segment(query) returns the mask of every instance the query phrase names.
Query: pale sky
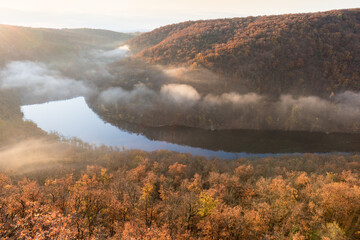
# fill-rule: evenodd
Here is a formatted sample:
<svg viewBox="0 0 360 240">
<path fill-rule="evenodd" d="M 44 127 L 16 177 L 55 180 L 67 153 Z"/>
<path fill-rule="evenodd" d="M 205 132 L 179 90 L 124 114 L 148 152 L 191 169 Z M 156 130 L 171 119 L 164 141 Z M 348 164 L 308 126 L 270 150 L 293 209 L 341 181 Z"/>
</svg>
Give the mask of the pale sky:
<svg viewBox="0 0 360 240">
<path fill-rule="evenodd" d="M 76 28 L 83 27 L 108 29 L 118 31 L 148 31 L 160 26 L 188 20 L 208 19 L 230 17 L 238 17 L 293 13 L 326 11 L 326 10 L 350 8 L 360 8 L 360 0 L 61 0 L 57 1 L 53 0 L 0 0 L 0 23 L 7 24 L 38 27 L 69 28 Z"/>
</svg>

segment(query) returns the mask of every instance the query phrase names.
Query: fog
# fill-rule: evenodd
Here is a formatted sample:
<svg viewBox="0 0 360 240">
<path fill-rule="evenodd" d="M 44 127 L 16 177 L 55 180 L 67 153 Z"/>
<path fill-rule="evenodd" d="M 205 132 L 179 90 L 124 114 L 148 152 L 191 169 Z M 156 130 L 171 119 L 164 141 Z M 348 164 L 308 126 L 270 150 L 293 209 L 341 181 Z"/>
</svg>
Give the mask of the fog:
<svg viewBox="0 0 360 240">
<path fill-rule="evenodd" d="M 184 84 L 168 84 L 162 86 L 160 92 L 161 97 L 164 98 L 163 101 L 167 102 L 171 105 L 174 104 L 183 107 L 191 107 L 200 99 L 200 95 L 196 90 L 196 89 L 191 86 Z"/>
<path fill-rule="evenodd" d="M 16 90 L 20 93 L 22 103 L 26 104 L 41 103 L 49 101 L 59 100 L 72 98 L 80 96 L 89 97 L 98 94 L 97 86 L 97 82 L 109 81 L 114 78 L 107 70 L 109 64 L 120 60 L 128 56 L 130 52 L 128 46 L 124 45 L 112 50 L 95 49 L 87 52 L 80 52 L 77 56 L 72 59 L 54 61 L 46 63 L 42 62 L 22 61 L 14 61 L 9 63 L 2 69 L 0 69 L 0 88 Z"/>
<path fill-rule="evenodd" d="M 29 62 L 10 62 L 5 68 L 0 71 L 0 86 L 4 89 L 14 89 L 20 91 L 20 94 L 22 102 L 31 103 L 41 102 L 53 100 L 58 100 L 76 97 L 77 96 L 87 96 L 93 93 L 93 90 L 83 82 L 62 76 L 62 75 L 59 71 L 51 69 L 44 63 Z"/>
<path fill-rule="evenodd" d="M 240 106 L 250 104 L 255 104 L 259 102 L 262 98 L 262 97 L 257 94 L 253 93 L 243 94 L 242 95 L 235 92 L 231 92 L 229 93 L 225 93 L 221 95 L 217 95 L 209 94 L 205 96 L 204 101 L 207 104 L 212 105 L 216 105 L 231 104 L 235 106 Z"/>
<path fill-rule="evenodd" d="M 177 68 L 154 65 L 144 62 L 132 56 L 129 47 L 125 45 L 112 50 L 98 49 L 80 52 L 77 56 L 68 61 L 61 60 L 47 63 L 23 61 L 10 62 L 0 70 L 0 88 L 5 89 L 12 89 L 18 91 L 23 104 L 39 103 L 48 101 L 66 99 L 83 95 L 94 109 L 101 113 L 105 110 L 116 119 L 116 116 L 128 116 L 125 120 L 150 126 L 175 125 L 184 125 L 209 129 L 269 129 L 301 131 L 344 132 L 360 132 L 360 93 L 347 91 L 333 94 L 328 98 L 323 98 L 316 96 L 299 96 L 284 94 L 277 96 L 261 95 L 248 91 L 239 84 L 232 83 L 224 84 L 225 80 L 206 69 L 195 69 L 184 67 Z"/>
<path fill-rule="evenodd" d="M 154 91 L 149 89 L 142 84 L 138 84 L 134 86 L 133 90 L 129 91 L 124 90 L 120 87 L 110 88 L 101 92 L 100 92 L 99 96 L 100 102 L 107 104 L 118 106 L 119 105 L 125 105 L 140 113 L 141 112 L 146 111 L 153 106 L 154 101 L 156 94 Z"/>
<path fill-rule="evenodd" d="M 100 63 L 106 64 L 114 62 L 119 60 L 130 55 L 130 51 L 129 46 L 125 45 L 123 46 L 121 46 L 113 50 L 107 50 L 109 51 L 103 50 L 95 50 L 91 51 L 89 57 L 91 58 L 86 61 L 88 62 L 92 62 L 90 61 L 96 62 L 102 64 Z"/>
<path fill-rule="evenodd" d="M 64 156 L 66 155 L 66 151 L 65 144 L 62 144 L 56 141 L 52 141 L 48 139 L 43 138 L 39 139 L 28 139 L 20 142 L 16 144 L 12 144 L 1 148 L 0 151 L 0 167 L 5 171 L 16 172 L 16 174 L 23 174 L 31 172 L 40 170 L 43 168 L 47 168 L 50 166 L 56 168 L 56 163 L 61 163 L 58 161 L 64 160 Z"/>
<path fill-rule="evenodd" d="M 351 92 L 349 91 L 337 94 L 328 99 L 321 98 L 316 96 L 296 96 L 284 94 L 275 99 L 269 96 L 252 93 L 241 94 L 236 92 L 229 92 L 218 95 L 214 94 L 200 94 L 194 87 L 184 84 L 165 84 L 157 91 L 150 89 L 143 84 L 137 84 L 133 89 L 128 91 L 121 88 L 110 88 L 100 93 L 99 102 L 105 103 L 115 113 L 128 113 L 135 118 L 134 122 L 144 124 L 148 123 L 150 119 L 141 119 L 144 114 L 151 116 L 151 121 L 160 121 L 154 125 L 182 125 L 185 118 L 189 119 L 198 116 L 207 119 L 206 123 L 197 123 L 194 118 L 195 123 L 190 126 L 212 129 L 264 129 L 302 131 L 339 132 L 360 132 L 360 93 Z M 159 118 L 158 113 L 164 115 Z M 183 118 L 178 118 L 179 113 Z"/>
</svg>

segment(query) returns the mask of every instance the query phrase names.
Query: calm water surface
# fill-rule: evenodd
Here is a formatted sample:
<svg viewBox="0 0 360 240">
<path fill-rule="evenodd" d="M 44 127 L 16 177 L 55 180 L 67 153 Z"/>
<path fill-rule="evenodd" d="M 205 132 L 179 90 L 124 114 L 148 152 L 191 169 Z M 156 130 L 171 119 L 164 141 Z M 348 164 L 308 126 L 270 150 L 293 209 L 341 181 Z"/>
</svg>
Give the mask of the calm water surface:
<svg viewBox="0 0 360 240">
<path fill-rule="evenodd" d="M 255 156 L 259 157 L 292 153 L 325 153 L 338 152 L 347 153 L 360 152 L 360 134 L 334 134 L 278 131 L 234 130 L 211 131 L 184 127 L 172 127 L 150 128 L 124 122 L 119 122 L 116 127 L 104 121 L 88 107 L 83 96 L 69 100 L 57 101 L 35 105 L 21 106 L 25 119 L 35 122 L 39 127 L 48 132 L 56 132 L 66 137 L 76 137 L 93 144 L 123 147 L 130 149 L 139 149 L 150 151 L 164 149 L 180 152 L 187 152 L 197 155 L 201 155 L 209 157 L 214 156 L 230 159 L 234 158 Z"/>
<path fill-rule="evenodd" d="M 24 114 L 24 119 L 33 121 L 42 129 L 48 132 L 56 132 L 66 137 L 77 137 L 84 141 L 98 145 L 103 145 L 123 147 L 130 149 L 139 149 L 149 151 L 164 149 L 180 152 L 188 152 L 196 155 L 211 156 L 216 156 L 224 158 L 236 158 L 243 155 L 249 155 L 245 153 L 233 153 L 221 151 L 216 151 L 170 143 L 165 141 L 161 141 L 151 140 L 140 134 L 128 132 L 106 123 L 88 107 L 83 96 L 69 100 L 57 101 L 41 104 L 22 106 L 22 111 Z"/>
</svg>

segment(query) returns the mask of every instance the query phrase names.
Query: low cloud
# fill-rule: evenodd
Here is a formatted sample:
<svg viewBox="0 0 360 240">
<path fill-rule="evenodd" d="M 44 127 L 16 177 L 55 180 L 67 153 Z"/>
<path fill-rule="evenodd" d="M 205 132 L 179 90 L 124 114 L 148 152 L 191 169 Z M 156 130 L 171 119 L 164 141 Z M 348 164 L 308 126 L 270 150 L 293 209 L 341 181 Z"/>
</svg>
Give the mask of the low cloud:
<svg viewBox="0 0 360 240">
<path fill-rule="evenodd" d="M 231 104 L 235 106 L 239 106 L 243 105 L 254 104 L 258 102 L 262 99 L 262 97 L 255 93 L 241 94 L 235 92 L 231 92 L 229 93 L 225 93 L 221 95 L 215 95 L 211 94 L 207 95 L 204 99 L 204 102 L 207 104 L 214 105 Z"/>
<path fill-rule="evenodd" d="M 334 101 L 344 104 L 351 107 L 356 108 L 356 110 L 360 111 L 360 93 L 350 92 L 352 91 L 346 91 L 346 92 L 338 94 L 333 98 L 335 99 Z"/>
<path fill-rule="evenodd" d="M 100 106 L 110 114 L 115 117 L 150 126 L 171 125 L 185 125 L 194 127 L 222 129 L 268 129 L 329 132 L 360 132 L 360 93 L 347 91 L 342 93 L 333 94 L 330 98 L 323 98 L 315 96 L 297 96 L 284 94 L 277 97 L 257 94 L 246 90 L 239 81 L 232 84 L 206 69 L 172 68 L 150 64 L 131 56 L 131 52 L 126 45 L 113 50 L 93 50 L 79 54 L 72 61 L 68 62 L 59 60 L 47 64 L 43 63 L 23 61 L 11 62 L 0 71 L 0 87 L 4 89 L 16 89 L 20 94 L 23 104 L 37 103 L 83 96 L 89 101 L 91 106 Z"/>
<path fill-rule="evenodd" d="M 50 167 L 56 168 L 56 163 L 60 163 L 64 158 L 66 154 L 66 145 L 60 143 L 56 141 L 51 141 L 47 139 L 28 139 L 21 142 L 3 147 L 0 150 L 0 166 L 3 171 L 10 171 L 16 174 L 22 174 L 40 170 L 52 166 Z"/>
<path fill-rule="evenodd" d="M 304 96 L 296 98 L 290 95 L 282 95 L 277 102 L 271 104 L 269 110 L 272 110 L 273 119 L 278 118 L 283 123 L 285 130 L 298 130 L 311 131 L 334 132 L 360 132 L 360 111 L 358 103 L 360 102 L 360 93 L 350 92 L 348 91 L 343 93 L 337 94 L 331 99 L 325 99 L 314 96 Z"/>
<path fill-rule="evenodd" d="M 217 95 L 213 94 L 201 95 L 194 87 L 184 84 L 164 84 L 158 92 L 150 89 L 141 83 L 128 91 L 121 88 L 110 88 L 100 93 L 100 101 L 106 104 L 116 106 L 117 112 L 122 113 L 128 113 L 132 116 L 131 120 L 146 125 L 149 119 L 142 118 L 144 114 L 151 117 L 151 122 L 160 125 L 184 125 L 184 119 L 178 116 L 185 116 L 196 127 L 222 129 L 268 129 L 302 131 L 341 132 L 360 132 L 360 93 L 348 92 L 336 94 L 330 99 L 326 99 L 315 96 L 303 96 L 297 97 L 285 94 L 276 99 L 254 93 L 241 94 L 234 92 L 230 92 Z"/>
<path fill-rule="evenodd" d="M 26 62 L 10 62 L 5 68 L 0 71 L 0 87 L 4 89 L 14 89 L 19 91 L 22 99 L 22 102 L 26 104 L 54 100 L 58 100 L 71 98 L 79 96 L 86 96 L 90 95 L 94 92 L 90 87 L 85 85 L 82 81 L 78 81 L 70 78 L 64 77 L 59 71 L 51 69 L 45 64 L 41 63 L 25 61 Z"/>
<path fill-rule="evenodd" d="M 142 84 L 136 84 L 132 90 L 128 91 L 120 87 L 110 88 L 103 91 L 99 94 L 100 101 L 106 104 L 112 104 L 124 106 L 131 108 L 131 111 L 136 111 L 140 112 L 152 107 L 154 103 L 156 97 L 156 93 Z"/>
<path fill-rule="evenodd" d="M 164 99 L 164 101 L 170 101 L 170 104 L 175 104 L 180 105 L 186 107 L 190 107 L 200 100 L 200 95 L 197 91 L 196 89 L 191 86 L 184 84 L 169 84 L 162 86 L 160 92 L 161 95 Z"/>
<path fill-rule="evenodd" d="M 124 45 L 112 50 L 95 50 L 91 51 L 89 55 L 92 60 L 95 61 L 97 61 L 106 64 L 118 61 L 125 58 L 126 57 L 130 56 L 130 50 L 128 45 Z"/>
</svg>

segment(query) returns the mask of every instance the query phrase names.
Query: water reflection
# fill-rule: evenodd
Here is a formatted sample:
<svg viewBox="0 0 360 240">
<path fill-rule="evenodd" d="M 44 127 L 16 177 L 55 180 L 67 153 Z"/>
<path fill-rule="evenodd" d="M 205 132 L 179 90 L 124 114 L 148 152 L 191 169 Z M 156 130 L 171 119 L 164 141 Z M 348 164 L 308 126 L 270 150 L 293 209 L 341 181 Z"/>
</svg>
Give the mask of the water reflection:
<svg viewBox="0 0 360 240">
<path fill-rule="evenodd" d="M 231 130 L 211 131 L 191 128 L 181 127 L 144 128 L 139 127 L 133 128 L 132 126 L 131 131 L 137 132 L 151 139 L 171 142 L 179 144 L 183 144 L 201 148 L 231 152 L 264 153 L 318 153 L 341 152 L 358 152 L 360 149 L 360 134 L 333 134 L 319 133 L 297 132 L 271 131 L 247 130 Z M 126 124 L 119 124 L 119 126 L 125 128 Z"/>
<path fill-rule="evenodd" d="M 163 149 L 181 152 L 189 152 L 193 154 L 208 156 L 216 156 L 224 158 L 235 158 L 245 156 L 264 156 L 269 154 L 298 153 L 360 152 L 360 134 L 333 134 L 298 132 L 268 131 L 240 130 L 232 130 L 212 131 L 183 127 L 172 127 L 150 128 L 124 122 L 116 122 L 117 127 L 103 121 L 88 107 L 83 96 L 69 100 L 59 101 L 35 105 L 23 106 L 22 110 L 25 118 L 33 121 L 41 128 L 48 132 L 55 131 L 67 137 L 77 137 L 87 142 L 99 145 L 103 144 L 149 151 Z"/>
</svg>

